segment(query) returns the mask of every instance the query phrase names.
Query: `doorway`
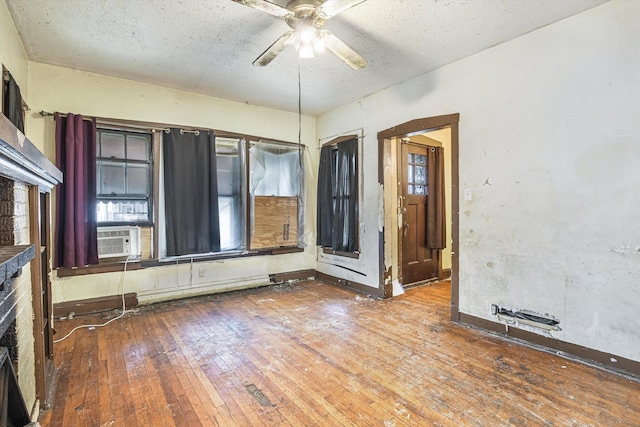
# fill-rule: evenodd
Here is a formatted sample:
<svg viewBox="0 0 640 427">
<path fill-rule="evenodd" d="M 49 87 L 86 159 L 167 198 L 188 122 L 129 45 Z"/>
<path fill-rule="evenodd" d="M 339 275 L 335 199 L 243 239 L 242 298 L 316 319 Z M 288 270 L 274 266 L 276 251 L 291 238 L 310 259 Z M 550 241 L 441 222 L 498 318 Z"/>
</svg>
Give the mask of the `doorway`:
<svg viewBox="0 0 640 427">
<path fill-rule="evenodd" d="M 383 228 L 379 230 L 380 284 L 385 298 L 402 293 L 398 288 L 432 279 L 451 277 L 451 317 L 456 321 L 458 317 L 458 208 L 459 204 L 458 189 L 458 129 L 459 113 L 413 120 L 393 127 L 378 133 L 379 151 L 378 175 L 384 201 Z M 418 192 L 429 193 L 429 176 L 428 160 L 431 149 L 444 148 L 447 197 L 443 203 L 447 209 L 446 224 L 446 247 L 442 249 L 431 249 L 422 244 L 426 230 L 422 219 L 427 209 L 426 194 L 415 194 Z M 422 177 L 423 170 L 426 180 Z"/>
<path fill-rule="evenodd" d="M 431 216 L 445 209 L 443 197 L 441 201 L 434 197 L 436 190 L 433 177 L 440 174 L 444 175 L 444 171 L 439 168 L 437 163 L 432 161 L 431 156 L 436 154 L 435 150 L 442 148 L 425 145 L 405 137 L 400 140 L 399 149 L 400 153 L 396 170 L 398 186 L 397 210 L 398 214 L 398 248 L 397 252 L 398 260 L 398 281 L 405 287 L 437 279 L 443 277 L 441 261 L 441 249 L 429 244 L 429 234 L 433 232 L 432 227 L 436 226 L 435 221 L 429 221 Z M 438 226 L 444 227 L 444 215 L 441 215 L 441 222 Z M 433 208 L 432 214 L 429 208 Z"/>
</svg>

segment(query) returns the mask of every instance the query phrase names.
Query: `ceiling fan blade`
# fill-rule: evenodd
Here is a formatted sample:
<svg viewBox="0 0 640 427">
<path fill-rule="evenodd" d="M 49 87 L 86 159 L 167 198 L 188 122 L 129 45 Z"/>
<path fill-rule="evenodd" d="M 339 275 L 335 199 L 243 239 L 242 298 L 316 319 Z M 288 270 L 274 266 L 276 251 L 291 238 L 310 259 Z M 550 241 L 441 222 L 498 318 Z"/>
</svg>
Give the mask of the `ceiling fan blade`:
<svg viewBox="0 0 640 427">
<path fill-rule="evenodd" d="M 294 31 L 290 31 L 285 33 L 279 38 L 257 58 L 253 63 L 254 66 L 265 66 L 269 64 L 281 51 L 285 49 L 289 40 L 295 33 Z"/>
<path fill-rule="evenodd" d="M 286 18 L 294 15 L 295 14 L 291 11 L 278 5 L 265 0 L 231 0 L 237 3 L 245 5 L 253 8 L 267 13 L 274 16 L 281 18 Z"/>
<path fill-rule="evenodd" d="M 354 70 L 358 70 L 363 68 L 367 65 L 367 61 L 333 34 L 327 30 L 322 30 L 321 35 L 326 47 Z"/>
<path fill-rule="evenodd" d="M 316 11 L 316 15 L 322 19 L 326 20 L 340 13 L 367 0 L 328 0 L 321 5 L 317 7 Z"/>
</svg>

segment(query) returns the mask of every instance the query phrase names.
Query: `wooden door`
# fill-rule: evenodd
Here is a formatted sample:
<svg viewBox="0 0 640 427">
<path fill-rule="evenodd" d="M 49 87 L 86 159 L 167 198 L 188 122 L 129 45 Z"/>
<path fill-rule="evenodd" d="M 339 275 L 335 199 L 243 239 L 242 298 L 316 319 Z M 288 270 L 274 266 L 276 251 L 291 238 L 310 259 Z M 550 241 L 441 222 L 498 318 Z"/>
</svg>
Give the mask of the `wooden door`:
<svg viewBox="0 0 640 427">
<path fill-rule="evenodd" d="M 428 147 L 403 142 L 401 152 L 401 159 L 399 167 L 402 169 L 399 192 L 402 215 L 402 221 L 399 239 L 400 246 L 399 250 L 401 267 L 400 274 L 401 283 L 405 286 L 414 283 L 437 278 L 439 263 L 439 250 L 426 248 L 426 229 L 427 197 L 429 190 L 427 163 Z"/>
</svg>

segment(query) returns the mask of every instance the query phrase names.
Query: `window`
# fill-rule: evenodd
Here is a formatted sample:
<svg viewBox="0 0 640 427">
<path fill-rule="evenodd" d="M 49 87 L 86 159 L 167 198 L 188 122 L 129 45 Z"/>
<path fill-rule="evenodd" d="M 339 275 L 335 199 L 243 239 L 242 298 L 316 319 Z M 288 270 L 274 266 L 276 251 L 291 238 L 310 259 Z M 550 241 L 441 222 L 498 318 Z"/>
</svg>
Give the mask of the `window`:
<svg viewBox="0 0 640 427">
<path fill-rule="evenodd" d="M 245 230 L 244 199 L 243 171 L 244 169 L 243 140 L 236 138 L 229 138 L 217 137 L 216 142 L 218 200 L 220 234 L 220 248 L 221 252 L 242 250 L 245 246 L 244 241 Z"/>
<path fill-rule="evenodd" d="M 250 249 L 258 249 L 297 246 L 299 239 L 298 231 L 302 228 L 298 224 L 302 183 L 302 153 L 299 146 L 262 140 L 252 143 L 250 150 L 250 174 L 252 209 L 252 228 Z"/>
<path fill-rule="evenodd" d="M 337 142 L 328 144 L 322 147 L 318 175 L 317 208 L 317 245 L 322 247 L 335 254 L 350 254 L 358 252 L 358 140 L 356 136 Z"/>
<path fill-rule="evenodd" d="M 200 255 L 235 254 L 297 246 L 299 239 L 298 230 L 300 198 L 302 185 L 301 162 L 302 150 L 294 144 L 226 134 L 222 132 L 207 132 L 174 128 L 162 133 L 162 164 L 159 195 L 160 203 L 158 250 L 159 258 Z M 204 184 L 203 176 L 194 172 L 205 166 L 193 156 L 205 157 L 205 147 L 215 147 L 215 162 L 207 162 L 215 175 L 209 179 L 214 187 L 203 193 L 196 190 Z M 217 212 L 216 219 L 206 214 L 207 227 L 202 228 L 201 212 Z M 207 134 L 207 141 L 202 141 L 202 151 L 188 149 Z M 196 197 L 198 203 L 188 203 Z M 176 202 L 183 207 L 175 207 Z M 204 244 L 205 239 L 211 243 Z"/>
<path fill-rule="evenodd" d="M 96 144 L 97 168 L 97 204 L 96 211 L 98 223 L 151 223 L 151 194 L 152 160 L 151 153 L 152 139 L 150 133 L 105 129 L 98 129 Z"/>
</svg>

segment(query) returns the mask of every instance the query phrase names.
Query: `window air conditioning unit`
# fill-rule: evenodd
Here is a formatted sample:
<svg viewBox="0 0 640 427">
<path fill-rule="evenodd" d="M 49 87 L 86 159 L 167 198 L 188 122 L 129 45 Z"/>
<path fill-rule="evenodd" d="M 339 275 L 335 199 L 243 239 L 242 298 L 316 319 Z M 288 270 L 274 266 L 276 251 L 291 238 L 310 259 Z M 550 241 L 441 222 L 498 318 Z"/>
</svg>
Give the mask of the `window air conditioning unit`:
<svg viewBox="0 0 640 427">
<path fill-rule="evenodd" d="M 130 257 L 128 256 L 138 257 L 141 255 L 140 248 L 140 227 L 136 226 L 110 226 L 106 227 L 98 227 L 97 231 L 98 253 L 98 258 Z"/>
</svg>

